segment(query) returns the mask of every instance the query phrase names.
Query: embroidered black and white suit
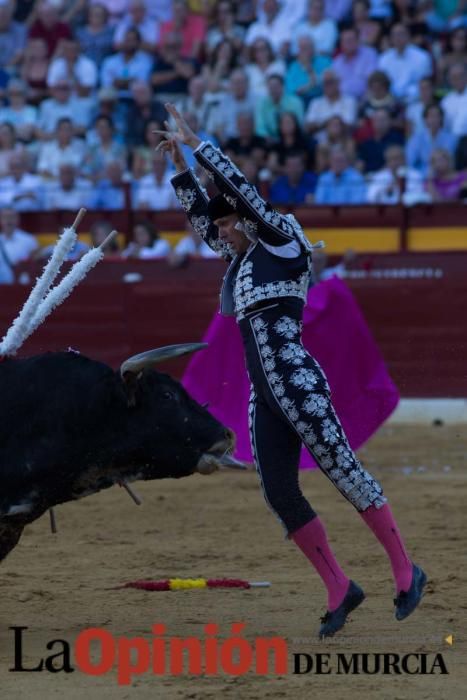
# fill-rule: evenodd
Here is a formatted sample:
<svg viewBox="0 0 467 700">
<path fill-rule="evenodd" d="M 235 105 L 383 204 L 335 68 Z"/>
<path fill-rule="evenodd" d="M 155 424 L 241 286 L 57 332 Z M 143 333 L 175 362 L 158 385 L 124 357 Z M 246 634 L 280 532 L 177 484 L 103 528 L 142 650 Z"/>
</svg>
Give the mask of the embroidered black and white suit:
<svg viewBox="0 0 467 700">
<path fill-rule="evenodd" d="M 294 216 L 281 214 L 264 201 L 229 158 L 209 143 L 204 142 L 193 152 L 196 158 L 240 217 L 244 231 L 251 243 L 246 253 L 236 254 L 219 239 L 217 229 L 207 214 L 208 196 L 191 170 L 177 174 L 172 180 L 176 193 L 194 228 L 210 246 L 230 263 L 222 285 L 220 305 L 223 314 L 236 316 L 245 346 L 247 368 L 251 384 L 249 415 L 250 434 L 255 461 L 266 501 L 290 535 L 316 515 L 299 488 L 298 467 L 301 444 L 305 444 L 324 473 L 357 510 L 364 511 L 371 505 L 382 506 L 386 501 L 381 486 L 362 466 L 351 449 L 331 402 L 329 385 L 319 363 L 304 349 L 301 338 L 303 308 L 312 275 L 312 247 Z"/>
</svg>

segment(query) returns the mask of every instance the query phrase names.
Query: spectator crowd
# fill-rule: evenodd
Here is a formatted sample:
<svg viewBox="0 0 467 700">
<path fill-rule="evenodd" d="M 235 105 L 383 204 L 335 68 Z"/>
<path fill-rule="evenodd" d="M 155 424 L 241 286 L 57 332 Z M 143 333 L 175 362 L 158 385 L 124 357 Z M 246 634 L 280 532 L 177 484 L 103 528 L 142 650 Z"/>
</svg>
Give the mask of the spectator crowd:
<svg viewBox="0 0 467 700">
<path fill-rule="evenodd" d="M 175 102 L 199 137 L 220 145 L 275 204 L 334 204 L 446 202 L 467 198 L 467 0 L 355 0 L 37 0 L 0 0 L 0 207 L 10 212 L 77 208 L 154 210 L 178 207 L 170 182 L 171 166 L 156 149 L 166 115 L 164 102 Z M 197 165 L 189 151 L 185 154 L 189 165 Z M 133 242 L 143 252 L 149 245 Z"/>
</svg>

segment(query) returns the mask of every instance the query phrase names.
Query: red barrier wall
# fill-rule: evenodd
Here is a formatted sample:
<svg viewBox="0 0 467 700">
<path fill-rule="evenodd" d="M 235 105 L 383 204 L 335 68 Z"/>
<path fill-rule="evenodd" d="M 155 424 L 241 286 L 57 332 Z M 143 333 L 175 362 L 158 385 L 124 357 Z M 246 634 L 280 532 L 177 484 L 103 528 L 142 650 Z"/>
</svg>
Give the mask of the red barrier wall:
<svg viewBox="0 0 467 700">
<path fill-rule="evenodd" d="M 348 282 L 362 309 L 402 395 L 414 397 L 467 397 L 467 253 L 445 253 L 372 256 L 362 257 Z M 159 345 L 200 340 L 217 306 L 220 281 L 226 266 L 220 261 L 194 261 L 185 269 L 173 270 L 160 261 L 102 262 L 64 303 L 24 345 L 21 353 L 28 355 L 48 350 L 75 348 L 86 354 L 116 366 L 127 356 Z M 19 285 L 0 287 L 0 331 L 4 333 L 21 307 L 29 289 Z M 187 360 L 180 360 L 166 367 L 178 377 Z M 129 272 L 141 274 L 141 281 L 127 284 L 122 278 Z M 38 274 L 29 265 L 30 274 Z"/>
</svg>

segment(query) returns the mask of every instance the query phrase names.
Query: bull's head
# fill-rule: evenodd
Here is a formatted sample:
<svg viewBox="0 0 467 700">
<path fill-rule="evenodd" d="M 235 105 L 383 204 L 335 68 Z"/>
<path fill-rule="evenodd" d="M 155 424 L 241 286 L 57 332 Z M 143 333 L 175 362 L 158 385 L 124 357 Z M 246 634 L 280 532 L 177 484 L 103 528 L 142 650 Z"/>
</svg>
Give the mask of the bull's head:
<svg viewBox="0 0 467 700">
<path fill-rule="evenodd" d="M 165 465 L 169 476 L 180 476 L 197 471 L 203 474 L 208 474 L 222 467 L 240 468 L 244 466 L 231 456 L 235 443 L 235 437 L 232 431 L 225 427 L 191 397 L 177 381 L 165 374 L 154 371 L 154 367 L 161 362 L 203 349 L 208 344 L 202 342 L 162 347 L 131 357 L 122 364 L 120 370 L 127 395 L 130 412 L 137 417 L 138 428 L 135 432 L 141 449 L 141 458 L 145 468 L 138 478 L 149 479 L 161 476 L 161 466 Z M 157 443 L 157 454 L 154 454 L 154 447 Z"/>
</svg>

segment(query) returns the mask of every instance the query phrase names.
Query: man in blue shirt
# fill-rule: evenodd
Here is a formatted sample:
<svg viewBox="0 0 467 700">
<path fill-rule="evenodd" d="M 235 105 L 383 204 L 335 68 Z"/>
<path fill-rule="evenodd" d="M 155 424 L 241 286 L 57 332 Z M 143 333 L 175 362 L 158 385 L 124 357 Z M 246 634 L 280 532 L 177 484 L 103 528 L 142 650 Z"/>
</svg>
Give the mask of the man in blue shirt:
<svg viewBox="0 0 467 700">
<path fill-rule="evenodd" d="M 362 204 L 366 202 L 366 184 L 362 175 L 354 168 L 349 166 L 348 156 L 344 150 L 340 146 L 336 146 L 331 150 L 330 161 L 330 169 L 319 176 L 315 196 L 315 204 Z"/>
<path fill-rule="evenodd" d="M 304 159 L 302 153 L 297 151 L 286 156 L 284 167 L 284 175 L 280 176 L 272 185 L 270 189 L 270 198 L 271 202 L 279 204 L 300 204 L 312 201 L 310 196 L 314 193 L 316 186 L 317 178 L 315 174 L 305 170 Z"/>
</svg>

